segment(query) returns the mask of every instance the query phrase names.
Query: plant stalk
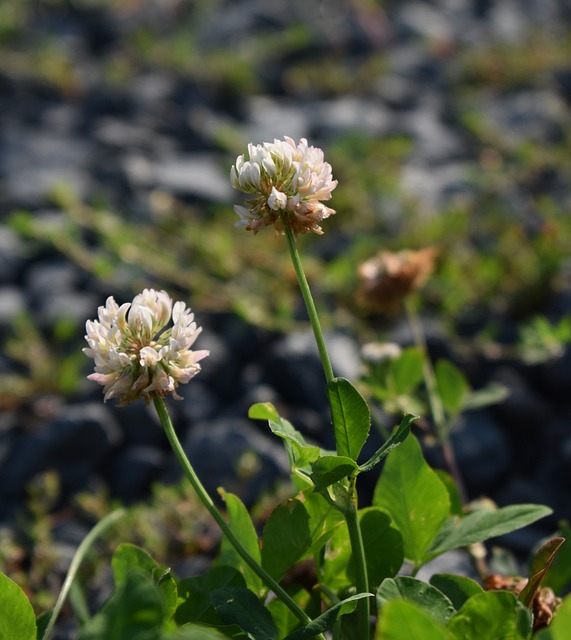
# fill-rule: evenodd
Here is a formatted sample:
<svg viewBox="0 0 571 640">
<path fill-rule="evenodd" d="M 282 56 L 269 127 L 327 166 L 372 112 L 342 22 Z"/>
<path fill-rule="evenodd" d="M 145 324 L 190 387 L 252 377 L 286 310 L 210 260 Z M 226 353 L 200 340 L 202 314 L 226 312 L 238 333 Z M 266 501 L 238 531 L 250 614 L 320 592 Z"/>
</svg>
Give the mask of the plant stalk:
<svg viewBox="0 0 571 640">
<path fill-rule="evenodd" d="M 410 327 L 416 347 L 423 356 L 423 375 L 432 417 L 445 462 L 454 480 L 463 504 L 467 504 L 467 493 L 450 440 L 449 431 L 441 398 L 437 388 L 436 378 L 429 354 L 426 340 L 422 326 L 414 301 L 409 296 L 405 301 L 405 307 Z"/>
<path fill-rule="evenodd" d="M 312 620 L 287 593 L 258 563 L 247 551 L 231 529 L 202 484 L 187 457 L 176 433 L 163 398 L 155 397 L 153 401 L 161 423 L 171 447 L 187 478 L 202 503 L 240 556 L 252 571 L 256 573 L 264 583 L 290 610 L 302 623 L 307 624 Z M 320 639 L 324 640 L 324 636 L 320 635 Z"/>
<path fill-rule="evenodd" d="M 125 510 L 121 508 L 110 513 L 101 520 L 93 527 L 82 541 L 75 552 L 62 587 L 46 628 L 43 636 L 43 640 L 48 640 L 52 634 L 55 624 L 70 590 L 82 562 L 95 541 L 101 534 L 125 514 Z"/>
<path fill-rule="evenodd" d="M 358 518 L 358 513 L 356 504 L 345 512 L 345 518 L 347 524 L 356 576 L 356 587 L 358 593 L 369 593 L 369 587 L 365 554 L 361 530 Z M 369 598 L 363 598 L 357 602 L 357 637 L 361 640 L 369 640 L 370 636 L 370 609 Z"/>
<path fill-rule="evenodd" d="M 317 345 L 327 383 L 331 382 L 334 378 L 332 366 L 330 361 L 318 316 L 308 283 L 303 269 L 298 251 L 294 234 L 288 222 L 285 219 L 284 222 L 290 255 L 308 314 Z"/>
</svg>

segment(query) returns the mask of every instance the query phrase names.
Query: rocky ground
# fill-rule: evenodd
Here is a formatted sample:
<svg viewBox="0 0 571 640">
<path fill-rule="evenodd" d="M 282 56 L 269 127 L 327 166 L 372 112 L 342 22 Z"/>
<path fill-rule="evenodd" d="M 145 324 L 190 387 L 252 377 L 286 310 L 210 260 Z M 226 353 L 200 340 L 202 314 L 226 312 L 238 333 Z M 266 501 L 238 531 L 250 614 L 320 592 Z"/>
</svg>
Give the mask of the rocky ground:
<svg viewBox="0 0 571 640">
<path fill-rule="evenodd" d="M 227 206 L 230 223 L 234 222 L 228 168 L 235 158 L 220 141 L 222 133 L 242 142 L 304 137 L 325 149 L 347 133 L 356 131 L 379 143 L 398 132 L 412 143 L 397 184 L 401 194 L 416 199 L 431 217 L 455 202 L 474 197 L 473 174 L 497 162 L 459 117 L 458 64 L 490 46 L 509 49 L 539 29 L 549 42 L 570 41 L 571 3 L 566 0 L 404 0 L 379 4 L 344 0 L 315 1 L 241 0 L 198 3 L 181 56 L 193 54 L 198 62 L 190 71 L 176 66 L 180 37 L 168 40 L 179 20 L 186 19 L 184 2 L 163 2 L 36 4 L 0 72 L 0 335 L 5 343 L 19 314 L 26 311 L 41 329 L 49 332 L 62 316 L 82 325 L 111 292 L 123 301 L 133 298 L 130 286 L 119 280 L 112 289 L 56 247 L 31 245 L 7 223 L 15 211 L 26 210 L 37 220 L 56 220 L 61 213 L 53 198 L 53 188 L 64 180 L 85 203 L 102 197 L 129 220 L 148 220 L 153 194 L 165 193 L 191 204 Z M 298 427 L 325 445 L 329 444 L 320 365 L 309 333 L 302 330 L 289 335 L 255 327 L 230 312 L 195 310 L 204 331 L 199 344 L 213 353 L 180 402 L 173 405 L 178 429 L 191 459 L 211 490 L 221 484 L 250 504 L 287 471 L 280 445 L 246 417 L 249 404 L 264 399 L 276 403 Z M 104 484 L 116 498 L 129 502 L 145 498 L 152 482 L 174 480 L 178 473 L 154 414 L 141 403 L 121 410 L 103 402 L 98 388 L 84 387 L 67 398 L 43 393 L 20 406 L 5 406 L 0 416 L 0 518 L 8 523 L 25 501 L 29 480 L 48 469 L 56 469 L 61 477 L 61 507 L 78 491 Z M 519 553 L 555 529 L 558 518 L 571 518 L 571 403 L 571 351 L 549 363 L 529 366 L 510 358 L 478 359 L 469 372 L 476 384 L 493 378 L 507 385 L 512 395 L 499 407 L 467 413 L 454 436 L 458 457 L 471 498 L 486 494 L 499 503 L 538 502 L 553 506 L 556 516 L 509 539 Z M 555 56 L 542 63 L 541 81 L 504 78 L 502 53 L 490 58 L 488 73 L 497 85 L 468 95 L 473 109 L 483 116 L 491 136 L 508 146 L 528 142 L 548 151 L 570 136 L 571 65 Z M 532 181 L 509 183 L 502 200 L 518 222 L 534 225 L 538 218 L 531 199 L 539 193 L 568 209 L 571 199 L 571 185 L 551 164 Z M 360 373 L 360 344 L 351 332 L 331 330 L 328 337 L 335 373 L 355 379 Z M 134 65 L 124 42 L 143 42 L 149 24 L 165 34 L 145 62 Z M 330 78 L 299 77 L 300 61 L 330 60 L 341 70 Z M 543 309 L 557 319 L 571 311 L 569 277 Z M 258 43 L 300 26 L 302 45 L 265 48 Z M 226 75 L 210 64 L 216 51 L 249 60 Z M 434 354 L 451 351 L 438 328 L 428 336 Z M 0 372 L 18 373 L 22 366 L 6 353 L 1 353 Z M 382 54 L 383 68 L 369 70 L 360 86 L 364 61 Z M 411 338 L 397 323 L 387 336 L 405 344 Z M 41 45 L 47 39 L 55 48 L 52 63 Z M 254 450 L 258 460 L 244 471 L 247 452 Z M 542 56 L 530 46 L 529 57 Z"/>
</svg>

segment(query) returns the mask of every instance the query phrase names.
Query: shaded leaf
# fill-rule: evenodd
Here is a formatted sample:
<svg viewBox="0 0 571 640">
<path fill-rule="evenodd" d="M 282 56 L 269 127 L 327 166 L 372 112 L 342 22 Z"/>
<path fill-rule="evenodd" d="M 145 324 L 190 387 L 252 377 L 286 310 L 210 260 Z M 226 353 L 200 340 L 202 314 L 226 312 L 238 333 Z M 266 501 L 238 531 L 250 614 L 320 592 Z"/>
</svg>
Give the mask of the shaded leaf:
<svg viewBox="0 0 571 640">
<path fill-rule="evenodd" d="M 414 390 L 423 379 L 424 356 L 419 350 L 414 347 L 408 347 L 402 351 L 398 357 L 391 361 L 390 369 L 390 373 L 394 391 L 399 395 L 408 394 Z"/>
<path fill-rule="evenodd" d="M 519 599 L 525 606 L 529 607 L 537 591 L 540 589 L 542 581 L 555 556 L 565 541 L 563 537 L 557 537 L 545 542 L 534 555 L 528 582 L 520 594 Z"/>
<path fill-rule="evenodd" d="M 228 640 L 228 636 L 215 628 L 206 625 L 191 623 L 170 632 L 163 633 L 160 637 L 160 640 Z"/>
<path fill-rule="evenodd" d="M 290 567 L 300 560 L 311 546 L 313 542 L 309 526 L 309 516 L 304 505 L 299 500 L 293 499 L 284 504 L 278 505 L 271 514 L 263 530 L 261 555 L 263 568 L 275 579 L 279 581 Z"/>
<path fill-rule="evenodd" d="M 213 608 L 210 599 L 210 593 L 216 588 L 228 586 L 245 588 L 246 584 L 243 576 L 236 568 L 229 566 L 212 566 L 202 574 L 179 581 L 178 590 L 180 600 L 174 618 L 178 625 L 198 621 L 210 624 L 216 624 L 220 621 Z"/>
<path fill-rule="evenodd" d="M 261 554 L 258 536 L 255 529 L 248 511 L 242 502 L 236 495 L 222 491 L 221 493 L 227 507 L 230 528 L 249 554 L 256 562 L 261 563 Z M 261 593 L 264 589 L 261 579 L 246 564 L 224 535 L 221 545 L 220 555 L 218 559 L 218 564 L 226 564 L 237 568 L 243 575 L 247 586 L 256 594 Z"/>
<path fill-rule="evenodd" d="M 371 423 L 370 410 L 365 400 L 353 385 L 347 380 L 343 378 L 335 378 L 327 384 L 327 393 L 330 405 L 337 452 L 338 456 L 345 456 L 357 461 L 360 452 L 368 437 Z"/>
<path fill-rule="evenodd" d="M 366 594 L 362 593 L 350 597 L 338 603 L 316 618 L 306 625 L 287 636 L 284 640 L 313 640 L 314 636 L 325 631 L 333 626 L 338 617 L 354 612 L 357 605 L 357 601 L 365 597 L 373 597 L 373 594 Z"/>
<path fill-rule="evenodd" d="M 465 399 L 463 405 L 463 409 L 473 409 L 485 407 L 503 402 L 509 395 L 509 390 L 506 386 L 496 382 L 492 382 L 485 386 L 484 388 L 476 390 L 471 390 Z"/>
<path fill-rule="evenodd" d="M 436 574 L 431 577 L 429 582 L 448 597 L 456 609 L 460 609 L 468 598 L 483 591 L 482 587 L 475 581 L 465 576 L 450 574 Z"/>
<path fill-rule="evenodd" d="M 406 576 L 400 576 L 394 579 L 388 578 L 383 581 L 376 593 L 377 604 L 382 616 L 382 609 L 390 600 L 404 600 L 414 603 L 435 621 L 444 626 L 456 612 L 455 608 L 449 598 L 434 586 L 418 579 Z"/>
<path fill-rule="evenodd" d="M 439 360 L 435 366 L 435 374 L 438 391 L 445 410 L 450 414 L 454 416 L 459 414 L 463 408 L 464 401 L 470 389 L 469 385 L 463 373 L 453 364 L 447 360 Z"/>
<path fill-rule="evenodd" d="M 312 472 L 311 477 L 315 485 L 315 491 L 322 491 L 329 486 L 341 480 L 354 474 L 358 467 L 356 462 L 351 458 L 344 456 L 322 456 L 315 461 L 312 465 Z"/>
<path fill-rule="evenodd" d="M 398 447 L 389 454 L 374 493 L 373 504 L 387 511 L 400 531 L 403 538 L 405 556 L 418 566 L 424 562 L 426 553 L 449 514 L 450 502 L 448 491 L 424 459 L 418 442 L 412 434 Z"/>
<path fill-rule="evenodd" d="M 364 545 L 369 584 L 371 589 L 376 588 L 385 578 L 395 576 L 402 565 L 404 558 L 402 536 L 391 520 L 387 513 L 375 507 L 370 507 L 359 511 L 358 516 Z M 350 541 L 347 527 L 344 522 L 335 532 L 326 549 L 323 570 L 323 581 L 331 590 L 338 591 L 349 588 L 355 584 L 355 572 Z"/>
<path fill-rule="evenodd" d="M 237 587 L 224 587 L 214 590 L 211 594 L 211 601 L 216 611 L 223 623 L 237 625 L 253 640 L 277 640 L 277 630 L 270 614 L 256 596 L 250 590 Z"/>
<path fill-rule="evenodd" d="M 79 640 L 94 640 L 128 638 L 132 640 L 156 640 L 160 635 L 164 620 L 162 599 L 155 584 L 147 575 L 132 572 L 127 575 L 123 584 L 112 595 L 101 610 L 84 625 L 79 634 Z"/>
<path fill-rule="evenodd" d="M 373 468 L 394 449 L 402 443 L 408 437 L 412 423 L 420 418 L 410 414 L 406 414 L 403 418 L 399 426 L 395 428 L 390 436 L 368 461 L 359 466 L 359 471 L 364 472 L 368 471 Z"/>
<path fill-rule="evenodd" d="M 138 546 L 127 543 L 123 543 L 118 546 L 112 558 L 112 567 L 117 588 L 124 584 L 130 572 L 135 571 L 148 575 L 159 590 L 163 598 L 166 617 L 171 618 L 176 610 L 178 597 L 176 583 L 169 569 L 159 566 L 149 554 Z"/>
</svg>

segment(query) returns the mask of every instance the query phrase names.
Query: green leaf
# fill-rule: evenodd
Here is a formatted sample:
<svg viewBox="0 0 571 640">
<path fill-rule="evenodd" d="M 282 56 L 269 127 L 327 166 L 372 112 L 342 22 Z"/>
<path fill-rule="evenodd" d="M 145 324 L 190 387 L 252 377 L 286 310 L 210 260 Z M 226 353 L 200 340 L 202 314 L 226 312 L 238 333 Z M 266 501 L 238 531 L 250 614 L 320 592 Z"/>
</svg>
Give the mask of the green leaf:
<svg viewBox="0 0 571 640">
<path fill-rule="evenodd" d="M 367 571 L 370 588 L 375 589 L 385 578 L 395 576 L 401 567 L 404 559 L 402 536 L 391 520 L 387 513 L 375 507 L 371 507 L 360 510 L 358 514 L 366 560 Z M 324 559 L 323 574 L 323 582 L 331 589 L 338 592 L 352 587 L 355 583 L 355 572 L 350 541 L 347 527 L 344 522 L 335 532 L 326 548 Z"/>
<path fill-rule="evenodd" d="M 463 410 L 481 408 L 500 403 L 504 401 L 509 396 L 509 391 L 506 386 L 496 382 L 492 382 L 485 386 L 484 388 L 470 391 L 464 401 L 463 406 Z"/>
<path fill-rule="evenodd" d="M 312 465 L 312 471 L 311 478 L 315 485 L 315 491 L 320 492 L 329 486 L 345 478 L 353 475 L 358 469 L 357 463 L 351 458 L 344 456 L 339 456 L 333 455 L 331 456 L 323 456 L 317 459 Z"/>
<path fill-rule="evenodd" d="M 387 458 L 383 471 L 374 492 L 373 505 L 387 510 L 400 531 L 403 538 L 405 556 L 419 567 L 425 560 L 425 555 L 450 512 L 450 501 L 448 492 L 436 474 L 424 460 L 418 441 L 411 435 L 397 448 L 392 451 Z"/>
<path fill-rule="evenodd" d="M 541 546 L 534 556 L 528 582 L 520 594 L 519 599 L 525 606 L 530 607 L 532 601 L 536 593 L 540 588 L 544 577 L 558 551 L 565 541 L 563 537 L 557 537 L 549 540 Z"/>
<path fill-rule="evenodd" d="M 571 628 L 571 595 L 567 595 L 563 600 L 563 601 L 557 609 L 554 618 L 548 627 L 535 636 L 539 640 L 569 640 L 569 631 Z"/>
<path fill-rule="evenodd" d="M 368 471 L 373 468 L 394 449 L 401 444 L 408 437 L 412 423 L 420 418 L 416 416 L 409 414 L 405 414 L 399 426 L 395 428 L 390 436 L 370 459 L 359 467 L 359 471 L 364 472 Z"/>
<path fill-rule="evenodd" d="M 370 410 L 365 400 L 353 385 L 347 380 L 343 378 L 335 378 L 327 384 L 327 393 L 331 408 L 333 427 L 338 455 L 348 457 L 356 461 L 369 435 L 371 422 Z"/>
<path fill-rule="evenodd" d="M 374 640 L 448 640 L 449 636 L 444 628 L 440 625 L 429 615 L 415 604 L 402 600 L 394 600 L 386 603 L 380 615 Z"/>
<path fill-rule="evenodd" d="M 253 419 L 267 420 L 272 432 L 283 440 L 286 451 L 292 471 L 296 469 L 308 470 L 311 464 L 319 457 L 321 452 L 319 447 L 307 443 L 300 432 L 295 429 L 288 421 L 280 417 L 275 407 L 270 403 L 258 403 L 251 406 L 249 411 L 248 416 Z"/>
<path fill-rule="evenodd" d="M 164 620 L 162 599 L 155 584 L 148 576 L 134 572 L 128 574 L 123 584 L 117 589 L 99 612 L 85 624 L 80 633 L 79 640 L 105 640 L 129 638 L 129 640 L 156 640 L 160 635 Z"/>
<path fill-rule="evenodd" d="M 468 598 L 483 591 L 482 587 L 475 581 L 465 576 L 450 574 L 435 574 L 430 579 L 430 583 L 448 597 L 456 609 L 460 609 Z"/>
<path fill-rule="evenodd" d="M 0 615 L 0 640 L 36 640 L 36 621 L 33 609 L 28 599 L 22 589 L 14 582 L 4 574 L 0 572 L 0 600 L 1 604 Z"/>
<path fill-rule="evenodd" d="M 457 367 L 447 360 L 440 360 L 436 363 L 435 370 L 435 375 L 437 384 L 438 392 L 441 398 L 444 408 L 450 415 L 455 416 L 459 414 L 462 410 L 464 401 L 470 389 L 470 387 L 463 373 Z"/>
<path fill-rule="evenodd" d="M 277 581 L 281 580 L 288 569 L 301 559 L 311 546 L 313 542 L 309 526 L 309 516 L 304 505 L 296 498 L 275 508 L 271 514 L 263 530 L 261 555 L 263 568 Z"/>
<path fill-rule="evenodd" d="M 557 594 L 561 594 L 564 589 L 571 583 L 571 542 L 571 528 L 567 522 L 562 522 L 559 527 L 558 535 L 566 539 L 567 543 L 563 545 L 551 565 L 543 581 L 544 586 L 548 586 Z"/>
<path fill-rule="evenodd" d="M 446 536 L 439 539 L 438 543 L 429 552 L 430 556 L 434 557 L 452 549 L 467 546 L 473 543 L 482 541 L 505 534 L 523 527 L 552 513 L 551 509 L 542 505 L 527 504 L 529 505 L 512 505 L 495 510 L 479 509 L 460 519 L 453 519 L 454 524 L 448 531 Z"/>
<path fill-rule="evenodd" d="M 270 613 L 277 629 L 279 638 L 283 638 L 299 627 L 300 622 L 295 614 L 280 600 L 276 598 L 265 605 Z M 304 611 L 308 612 L 308 605 L 310 601 L 310 594 L 304 589 L 300 587 L 296 590 L 288 589 L 288 593 L 293 599 Z"/>
<path fill-rule="evenodd" d="M 399 395 L 410 394 L 419 384 L 423 379 L 424 356 L 419 350 L 414 347 L 407 347 L 398 357 L 391 361 L 390 372 L 394 390 Z"/>
<path fill-rule="evenodd" d="M 332 627 L 335 622 L 339 617 L 353 612 L 357 605 L 357 601 L 365 597 L 373 597 L 374 594 L 362 593 L 350 597 L 338 603 L 316 618 L 306 625 L 287 636 L 284 640 L 313 640 L 314 637 Z"/>
<path fill-rule="evenodd" d="M 206 625 L 191 623 L 173 631 L 164 633 L 160 636 L 160 640 L 228 640 L 228 636 L 214 628 Z"/>
<path fill-rule="evenodd" d="M 456 612 L 455 608 L 449 598 L 435 587 L 425 582 L 412 577 L 401 576 L 394 579 L 388 578 L 383 581 L 376 593 L 377 604 L 382 616 L 382 610 L 386 603 L 392 600 L 404 600 L 414 603 L 435 621 L 444 626 Z"/>
<path fill-rule="evenodd" d="M 305 554 L 305 557 L 310 557 L 318 553 L 334 533 L 334 532 L 344 521 L 342 514 L 319 494 L 310 489 L 298 494 L 297 499 L 301 501 L 304 505 L 309 518 L 309 527 L 312 544 Z"/>
<path fill-rule="evenodd" d="M 229 566 L 217 566 L 213 565 L 203 574 L 179 581 L 178 588 L 180 601 L 174 616 L 177 625 L 198 621 L 210 624 L 218 624 L 220 621 L 213 608 L 210 599 L 210 594 L 214 589 L 228 586 L 247 588 L 243 575 L 236 568 Z"/>
<path fill-rule="evenodd" d="M 229 525 L 232 531 L 252 558 L 261 565 L 261 554 L 258 536 L 247 509 L 236 495 L 221 491 L 221 495 L 225 501 L 229 519 Z M 260 578 L 245 563 L 228 539 L 224 536 L 222 540 L 220 554 L 217 562 L 235 567 L 243 574 L 247 587 L 257 594 L 263 593 L 264 586 Z"/>
<path fill-rule="evenodd" d="M 449 631 L 459 640 L 477 640 L 490 639 L 521 640 L 529 638 L 531 634 L 532 624 L 531 614 L 512 593 L 505 591 L 484 591 L 469 598 L 448 624 Z"/>
<path fill-rule="evenodd" d="M 433 469 L 446 488 L 450 497 L 451 509 L 450 511 L 452 515 L 462 516 L 464 512 L 464 508 L 458 488 L 451 474 L 446 471 L 439 469 Z"/>
<path fill-rule="evenodd" d="M 157 586 L 162 596 L 166 618 L 172 617 L 176 609 L 178 597 L 176 582 L 168 569 L 159 566 L 147 552 L 137 546 L 127 543 L 121 543 L 112 556 L 112 567 L 117 588 L 126 582 L 129 572 L 136 571 L 148 575 Z"/>
<path fill-rule="evenodd" d="M 394 577 L 401 567 L 404 559 L 402 535 L 396 527 L 387 513 L 375 507 L 370 507 L 359 511 L 358 515 L 366 558 L 366 563 L 369 583 L 371 590 L 381 583 L 386 577 Z M 349 575 L 354 576 L 354 566 L 351 561 Z"/>
<path fill-rule="evenodd" d="M 270 614 L 256 596 L 248 589 L 229 587 L 215 589 L 211 594 L 211 601 L 217 613 L 224 624 L 236 624 L 253 640 L 277 640 L 277 630 Z"/>
</svg>

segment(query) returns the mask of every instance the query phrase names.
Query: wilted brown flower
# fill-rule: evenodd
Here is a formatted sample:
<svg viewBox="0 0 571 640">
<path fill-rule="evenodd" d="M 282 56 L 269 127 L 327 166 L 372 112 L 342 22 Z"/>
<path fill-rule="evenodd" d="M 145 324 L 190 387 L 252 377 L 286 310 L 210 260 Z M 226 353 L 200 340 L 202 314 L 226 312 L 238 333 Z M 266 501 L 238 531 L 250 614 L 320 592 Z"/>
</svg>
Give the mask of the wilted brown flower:
<svg viewBox="0 0 571 640">
<path fill-rule="evenodd" d="M 555 611 L 561 602 L 561 598 L 557 597 L 551 588 L 543 587 L 536 591 L 531 602 L 530 608 L 533 613 L 534 620 L 533 629 L 536 630 L 543 628 L 549 625 L 553 617 Z M 528 579 L 520 576 L 511 576 L 505 577 L 498 574 L 491 574 L 485 578 L 483 585 L 484 590 L 503 590 L 512 592 L 515 596 L 519 596 L 528 582 Z"/>
<path fill-rule="evenodd" d="M 384 251 L 362 264 L 358 272 L 361 283 L 357 295 L 359 303 L 368 308 L 379 311 L 394 312 L 400 310 L 404 298 L 411 293 L 421 287 L 433 271 L 435 260 L 439 252 L 435 247 L 429 247 L 418 251 L 404 250 L 397 252 Z"/>
</svg>

